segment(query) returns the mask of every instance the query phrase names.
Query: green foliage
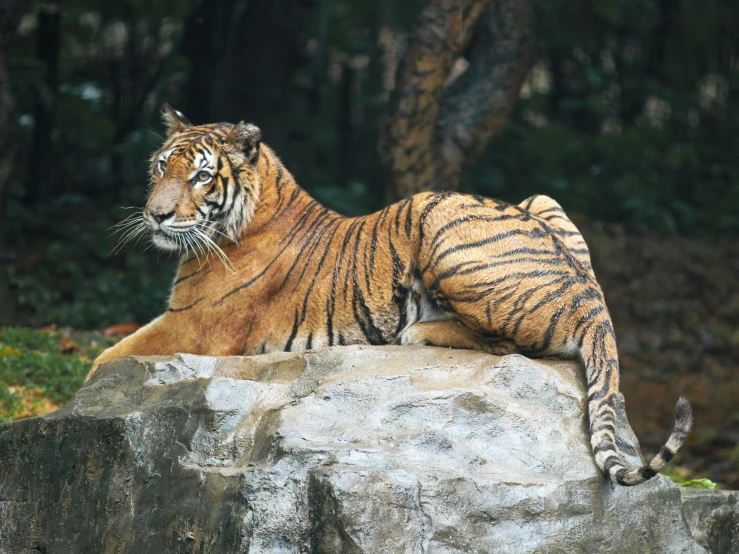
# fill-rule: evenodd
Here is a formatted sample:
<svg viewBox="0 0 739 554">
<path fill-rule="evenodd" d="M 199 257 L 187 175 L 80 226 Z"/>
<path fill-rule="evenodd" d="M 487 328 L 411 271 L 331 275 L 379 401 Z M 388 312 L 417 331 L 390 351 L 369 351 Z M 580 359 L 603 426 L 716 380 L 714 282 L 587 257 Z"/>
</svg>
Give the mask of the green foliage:
<svg viewBox="0 0 739 554">
<path fill-rule="evenodd" d="M 600 134 L 591 137 L 564 125 L 553 123 L 541 128 L 513 121 L 499 140 L 507 144 L 505 150 L 493 149 L 485 163 L 478 166 L 465 185 L 466 189 L 516 202 L 533 194 L 548 194 L 559 200 L 568 211 L 614 221 L 639 223 L 668 232 L 709 233 L 733 235 L 739 232 L 739 221 L 735 216 L 739 207 L 739 187 L 735 175 L 739 175 L 739 165 L 728 150 L 717 144 L 711 144 L 706 137 L 683 133 L 684 141 L 676 142 L 671 131 L 644 126 L 634 126 L 616 134 Z M 495 163 L 496 170 L 490 174 L 488 164 Z"/>
<path fill-rule="evenodd" d="M 706 478 L 686 478 L 685 475 L 680 473 L 674 469 L 674 464 L 680 464 L 683 454 L 681 451 L 672 460 L 673 465 L 662 470 L 662 474 L 666 476 L 675 483 L 679 487 L 715 490 L 719 488 L 718 484 Z"/>
<path fill-rule="evenodd" d="M 734 236 L 739 232 L 739 159 L 733 146 L 739 127 L 739 73 L 729 60 L 739 52 L 739 5 L 720 1 L 672 3 L 622 0 L 576 3 L 559 0 L 536 3 L 539 23 L 537 37 L 539 55 L 525 96 L 488 156 L 477 165 L 465 188 L 517 202 L 534 193 L 551 194 L 569 211 L 600 219 L 636 223 L 669 232 Z"/>
<path fill-rule="evenodd" d="M 72 331 L 56 331 L 42 332 L 34 329 L 5 327 L 0 330 L 0 422 L 15 419 L 23 410 L 22 391 L 30 389 L 57 405 L 66 402 L 81 386 L 94 358 L 104 349 L 114 344 L 115 340 L 103 336 L 98 333 L 88 333 Z M 60 343 L 63 339 L 74 343 L 74 348 L 77 352 L 61 352 Z"/>
<path fill-rule="evenodd" d="M 718 490 L 718 484 L 706 478 L 699 478 L 686 481 L 677 482 L 678 486 L 688 488 L 692 488 L 712 490 Z"/>
<path fill-rule="evenodd" d="M 164 91 L 182 81 L 184 68 L 178 46 L 182 19 L 189 14 L 194 4 L 189 0 L 166 0 L 162 2 L 127 2 L 123 5 L 95 0 L 72 0 L 60 6 L 61 16 L 58 92 L 54 95 L 44 81 L 46 69 L 35 57 L 35 31 L 20 33 L 12 49 L 13 86 L 19 113 L 17 176 L 11 183 L 0 219 L 0 250 L 17 253 L 13 263 L 0 266 L 0 289 L 7 287 L 15 303 L 10 320 L 36 325 L 57 324 L 89 329 L 132 320 L 145 322 L 163 311 L 174 265 L 173 261 L 158 263 L 157 253 L 142 254 L 143 247 L 126 247 L 120 254 L 112 255 L 118 236 L 111 236 L 110 227 L 131 213 L 118 206 L 142 206 L 146 192 L 148 158 L 162 140 L 151 129 L 158 129 L 158 111 Z M 27 178 L 37 153 L 31 151 L 33 123 L 37 101 L 54 106 L 54 190 L 43 189 Z M 131 25 L 140 44 L 126 43 L 132 36 Z M 31 2 L 33 11 L 49 3 Z"/>
<path fill-rule="evenodd" d="M 55 324 L 83 329 L 93 329 L 128 321 L 146 322 L 160 313 L 166 305 L 166 298 L 175 268 L 173 259 L 158 262 L 156 253 L 143 254 L 141 244 L 124 247 L 118 255 L 113 253 L 119 234 L 111 234 L 110 226 L 130 212 L 119 210 L 111 213 L 80 217 L 79 214 L 95 214 L 94 202 L 85 196 L 67 194 L 59 197 L 43 209 L 32 212 L 24 209 L 19 201 L 9 206 L 9 212 L 16 210 L 17 216 L 13 218 L 14 232 L 21 239 L 27 236 L 29 228 L 50 238 L 39 245 L 34 245 L 33 259 L 23 259 L 6 267 L 4 275 L 16 300 L 16 308 L 21 318 L 35 325 Z"/>
</svg>

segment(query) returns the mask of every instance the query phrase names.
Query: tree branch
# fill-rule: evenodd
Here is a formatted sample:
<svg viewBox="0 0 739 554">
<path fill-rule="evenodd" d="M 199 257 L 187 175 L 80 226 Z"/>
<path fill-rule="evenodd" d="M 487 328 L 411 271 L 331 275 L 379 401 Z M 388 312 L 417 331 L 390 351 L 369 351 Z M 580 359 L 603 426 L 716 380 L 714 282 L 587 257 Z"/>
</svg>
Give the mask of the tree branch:
<svg viewBox="0 0 739 554">
<path fill-rule="evenodd" d="M 432 0 L 421 14 L 397 71 L 396 86 L 390 98 L 390 116 L 383 122 L 380 141 L 380 155 L 391 174 L 392 188 L 402 196 L 429 187 L 438 180 L 435 148 L 437 123 L 444 83 L 455 60 L 469 41 L 474 24 L 491 0 Z"/>
<path fill-rule="evenodd" d="M 500 131 L 517 98 L 520 87 L 532 63 L 533 14 L 529 0 L 432 0 L 420 16 L 398 69 L 395 88 L 390 101 L 390 113 L 383 123 L 380 141 L 380 155 L 390 174 L 390 197 L 396 199 L 424 190 L 454 189 L 458 187 L 462 172 L 480 155 L 493 135 Z M 454 63 L 462 54 L 468 43 L 470 68 L 445 91 L 444 84 Z"/>
<path fill-rule="evenodd" d="M 468 53 L 469 66 L 466 72 L 450 86 L 444 95 L 437 130 L 446 186 L 457 188 L 462 174 L 484 151 L 490 140 L 501 131 L 519 96 L 520 89 L 533 63 L 534 38 L 533 27 L 533 8 L 527 0 L 496 0 L 481 17 Z"/>
</svg>

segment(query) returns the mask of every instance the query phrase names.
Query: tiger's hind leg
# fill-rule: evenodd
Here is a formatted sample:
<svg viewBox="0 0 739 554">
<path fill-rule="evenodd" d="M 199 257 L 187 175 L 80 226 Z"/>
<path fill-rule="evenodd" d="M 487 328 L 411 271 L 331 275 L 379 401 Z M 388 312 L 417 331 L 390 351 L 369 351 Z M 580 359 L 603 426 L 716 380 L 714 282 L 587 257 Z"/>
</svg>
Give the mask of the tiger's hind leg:
<svg viewBox="0 0 739 554">
<path fill-rule="evenodd" d="M 448 319 L 414 323 L 405 329 L 398 337 L 398 343 L 403 345 L 420 344 L 432 346 L 479 350 L 500 356 L 519 352 L 518 348 L 512 341 L 504 340 L 497 340 L 493 341 L 482 339 L 455 320 Z"/>
<path fill-rule="evenodd" d="M 571 357 L 577 354 L 573 346 L 579 342 L 585 321 L 578 324 L 580 317 L 592 310 L 597 310 L 598 319 L 610 319 L 599 287 L 589 266 L 590 258 L 581 236 L 557 203 L 548 197 L 536 196 L 517 206 L 480 197 L 472 197 L 459 194 L 440 194 L 430 198 L 419 217 L 419 240 L 416 264 L 420 287 L 439 311 L 458 321 L 476 335 L 506 339 L 515 342 L 523 352 L 534 355 Z"/>
<path fill-rule="evenodd" d="M 581 360 L 585 367 L 592 448 L 597 466 L 615 482 L 625 485 L 635 485 L 652 477 L 667 463 L 684 441 L 692 425 L 692 411 L 687 400 L 681 399 L 675 408 L 675 429 L 666 444 L 649 464 L 641 467 L 630 466 L 620 455 L 616 447 L 615 413 L 619 384 L 619 367 L 614 330 L 601 290 L 575 241 L 581 239 L 577 230 L 564 229 L 561 218 L 546 219 L 545 209 L 538 216 L 519 206 L 456 194 L 438 194 L 429 197 L 419 209 L 419 225 L 415 263 L 423 286 L 435 304 L 475 334 L 505 338 L 517 344 L 524 353 L 538 357 L 550 355 Z"/>
</svg>

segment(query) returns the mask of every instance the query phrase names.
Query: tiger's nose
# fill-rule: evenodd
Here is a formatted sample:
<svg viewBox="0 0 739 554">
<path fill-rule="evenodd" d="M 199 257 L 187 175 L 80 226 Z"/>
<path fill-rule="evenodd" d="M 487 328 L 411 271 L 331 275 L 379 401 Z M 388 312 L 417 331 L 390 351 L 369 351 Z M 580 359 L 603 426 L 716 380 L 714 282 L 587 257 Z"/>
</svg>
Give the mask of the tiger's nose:
<svg viewBox="0 0 739 554">
<path fill-rule="evenodd" d="M 164 220 L 168 219 L 173 216 L 175 212 L 173 211 L 168 212 L 152 210 L 150 208 L 149 212 L 149 216 L 153 219 L 160 225 Z"/>
</svg>

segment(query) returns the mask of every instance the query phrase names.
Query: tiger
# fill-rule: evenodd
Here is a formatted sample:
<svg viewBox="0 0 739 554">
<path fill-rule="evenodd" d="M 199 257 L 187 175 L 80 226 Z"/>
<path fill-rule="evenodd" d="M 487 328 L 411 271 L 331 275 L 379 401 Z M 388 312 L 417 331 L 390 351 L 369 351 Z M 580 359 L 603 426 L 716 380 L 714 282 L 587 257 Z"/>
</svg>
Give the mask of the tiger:
<svg viewBox="0 0 739 554">
<path fill-rule="evenodd" d="M 627 463 L 616 449 L 615 420 L 619 391 L 619 363 L 613 325 L 600 287 L 593 272 L 589 250 L 579 231 L 558 203 L 545 195 L 534 196 L 516 205 L 479 196 L 450 192 L 419 193 L 370 215 L 348 218 L 320 204 L 298 185 L 276 154 L 263 142 L 260 128 L 244 122 L 194 125 L 180 112 L 165 104 L 162 115 L 167 137 L 150 162 L 150 190 L 144 210 L 130 222 L 129 235 L 146 233 L 157 248 L 181 255 L 166 312 L 97 357 L 87 379 L 91 379 L 104 362 L 131 355 L 168 355 L 183 353 L 217 356 L 248 356 L 280 351 L 295 352 L 337 345 L 372 344 L 412 344 L 481 350 L 496 355 L 513 354 L 579 360 L 585 368 L 591 444 L 595 462 L 611 483 L 629 486 L 642 483 L 659 473 L 683 444 L 693 424 L 692 405 L 682 396 L 676 404 L 674 429 L 666 444 L 648 464 L 638 467 Z"/>
</svg>

